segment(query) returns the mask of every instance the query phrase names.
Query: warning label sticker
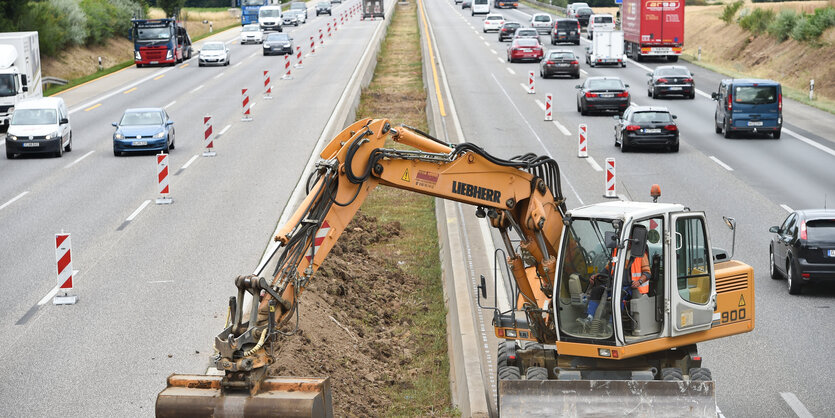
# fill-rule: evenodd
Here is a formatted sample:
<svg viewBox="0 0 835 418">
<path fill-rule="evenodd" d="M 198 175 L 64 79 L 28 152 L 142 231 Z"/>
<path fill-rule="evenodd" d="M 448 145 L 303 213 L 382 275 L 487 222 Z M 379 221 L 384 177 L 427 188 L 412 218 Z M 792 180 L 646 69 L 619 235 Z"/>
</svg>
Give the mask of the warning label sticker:
<svg viewBox="0 0 835 418">
<path fill-rule="evenodd" d="M 410 178 L 409 171 L 407 168 L 401 178 L 401 180 L 408 182 L 411 182 Z"/>
<path fill-rule="evenodd" d="M 416 185 L 423 187 L 431 188 L 435 188 L 439 177 L 438 173 L 422 170 L 418 170 L 416 177 Z"/>
</svg>

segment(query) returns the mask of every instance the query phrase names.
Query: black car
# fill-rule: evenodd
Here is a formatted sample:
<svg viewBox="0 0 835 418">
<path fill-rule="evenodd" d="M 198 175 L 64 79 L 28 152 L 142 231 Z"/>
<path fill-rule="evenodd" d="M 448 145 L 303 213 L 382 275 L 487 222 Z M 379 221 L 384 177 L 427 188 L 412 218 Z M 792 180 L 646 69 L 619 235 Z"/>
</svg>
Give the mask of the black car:
<svg viewBox="0 0 835 418">
<path fill-rule="evenodd" d="M 622 152 L 626 152 L 638 146 L 644 146 L 663 147 L 673 152 L 679 152 L 679 132 L 675 123 L 676 115 L 672 115 L 666 107 L 638 106 L 631 106 L 624 113 L 622 117 L 614 116 L 617 121 L 615 128 L 615 146 L 620 147 Z"/>
<path fill-rule="evenodd" d="M 816 210 L 799 210 L 790 214 L 780 226 L 772 226 L 768 231 L 775 234 L 771 240 L 770 249 L 770 270 L 771 278 L 777 280 L 786 276 L 789 294 L 799 294 L 805 284 L 816 281 L 835 280 L 835 209 L 818 209 Z"/>
<path fill-rule="evenodd" d="M 649 97 L 659 98 L 663 95 L 681 95 L 690 99 L 695 99 L 695 86 L 692 74 L 685 66 L 660 66 L 655 68 L 653 72 L 647 74 L 650 78 L 648 81 L 648 88 L 647 92 Z"/>
<path fill-rule="evenodd" d="M 580 24 L 580 25 L 584 27 L 588 26 L 589 21 L 590 17 L 593 13 L 592 9 L 588 8 L 579 8 L 576 13 L 576 18 Z"/>
<path fill-rule="evenodd" d="M 521 24 L 517 22 L 505 22 L 498 31 L 498 41 L 501 42 L 505 41 L 507 38 L 512 40 L 517 29 L 521 28 Z"/>
<path fill-rule="evenodd" d="M 462 0 L 461 4 L 461 8 L 463 9 L 472 7 L 472 0 Z"/>
<path fill-rule="evenodd" d="M 577 85 L 577 110 L 583 115 L 587 115 L 592 112 L 609 111 L 615 111 L 621 114 L 630 106 L 630 96 L 627 89 L 629 85 L 623 83 L 618 77 L 590 77 L 581 85 Z"/>
<path fill-rule="evenodd" d="M 579 60 L 571 50 L 549 50 L 540 64 L 540 77 L 547 78 L 557 75 L 568 75 L 574 78 L 580 78 Z"/>
<path fill-rule="evenodd" d="M 316 8 L 316 14 L 317 16 L 321 14 L 327 14 L 330 16 L 332 15 L 331 6 L 331 2 L 327 1 L 325 1 L 317 3 Z"/>
<path fill-rule="evenodd" d="M 551 31 L 551 44 L 555 45 L 560 42 L 573 43 L 576 45 L 580 45 L 580 37 L 581 27 L 579 21 L 576 19 L 557 19 Z"/>
<path fill-rule="evenodd" d="M 283 33 L 270 33 L 263 43 L 263 55 L 283 54 L 292 54 L 294 50 L 293 47 L 293 39 L 289 34 Z"/>
</svg>

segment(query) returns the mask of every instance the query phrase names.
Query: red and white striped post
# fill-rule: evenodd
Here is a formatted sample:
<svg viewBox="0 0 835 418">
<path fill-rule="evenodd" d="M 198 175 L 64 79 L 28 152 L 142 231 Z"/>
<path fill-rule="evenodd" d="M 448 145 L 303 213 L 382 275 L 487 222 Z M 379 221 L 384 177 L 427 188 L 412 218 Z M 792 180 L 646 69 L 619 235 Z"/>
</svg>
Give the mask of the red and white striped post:
<svg viewBox="0 0 835 418">
<path fill-rule="evenodd" d="M 202 154 L 205 157 L 214 157 L 216 154 L 213 147 L 213 132 L 211 118 L 210 114 L 203 117 L 204 143 L 205 149 Z"/>
<path fill-rule="evenodd" d="M 284 55 L 285 61 L 285 66 L 284 64 L 285 72 L 283 76 L 282 75 L 282 80 L 290 80 L 292 79 L 290 63 L 290 57 L 292 54 L 292 52 L 290 52 Z"/>
<path fill-rule="evenodd" d="M 311 51 L 308 56 L 315 56 L 315 41 L 313 36 L 310 36 L 310 45 Z"/>
<path fill-rule="evenodd" d="M 248 93 L 247 94 L 248 89 L 242 89 L 242 109 L 243 113 L 241 121 L 251 121 L 252 119 L 250 109 L 251 105 Z"/>
<path fill-rule="evenodd" d="M 337 31 L 338 27 L 337 23 L 337 19 L 335 18 L 333 18 L 333 24 L 334 32 Z"/>
<path fill-rule="evenodd" d="M 265 70 L 263 71 L 264 83 L 264 89 L 265 89 L 263 97 L 265 99 L 272 99 L 271 91 L 272 89 L 271 80 L 269 70 Z"/>
<path fill-rule="evenodd" d="M 578 158 L 588 158 L 587 133 L 587 124 L 580 124 L 578 128 Z"/>
<path fill-rule="evenodd" d="M 63 292 L 63 295 L 56 295 L 53 299 L 53 304 L 58 305 L 71 304 L 75 304 L 78 299 L 76 295 L 67 295 L 73 288 L 73 271 L 70 234 L 64 232 L 55 235 L 55 248 L 57 271 L 57 292 Z"/>
<path fill-rule="evenodd" d="M 535 86 L 534 82 L 535 78 L 534 75 L 534 71 L 529 71 L 528 95 L 529 94 L 535 94 Z"/>
<path fill-rule="evenodd" d="M 616 183 L 615 158 L 607 158 L 605 161 L 606 170 L 605 171 L 605 192 L 604 197 L 609 198 L 617 198 L 616 191 Z"/>
<path fill-rule="evenodd" d="M 324 42 L 323 33 L 321 28 L 319 28 L 319 35 L 320 47 L 324 48 Z"/>
<path fill-rule="evenodd" d="M 327 32 L 328 38 L 330 38 L 332 37 L 331 30 L 330 22 L 327 22 Z"/>
<path fill-rule="evenodd" d="M 169 156 L 165 153 L 157 154 L 157 171 L 158 189 L 160 196 L 156 200 L 156 204 L 169 204 L 173 203 L 173 199 L 170 197 L 169 180 Z"/>
<path fill-rule="evenodd" d="M 303 67 L 302 56 L 301 48 L 300 46 L 296 46 L 296 58 L 297 62 L 298 63 L 294 64 L 294 68 L 300 69 L 301 68 L 305 68 Z"/>
<path fill-rule="evenodd" d="M 546 94 L 545 113 L 544 120 L 547 121 L 551 121 L 553 120 L 552 111 L 552 100 L 553 98 L 551 93 L 547 93 L 549 94 Z"/>
</svg>

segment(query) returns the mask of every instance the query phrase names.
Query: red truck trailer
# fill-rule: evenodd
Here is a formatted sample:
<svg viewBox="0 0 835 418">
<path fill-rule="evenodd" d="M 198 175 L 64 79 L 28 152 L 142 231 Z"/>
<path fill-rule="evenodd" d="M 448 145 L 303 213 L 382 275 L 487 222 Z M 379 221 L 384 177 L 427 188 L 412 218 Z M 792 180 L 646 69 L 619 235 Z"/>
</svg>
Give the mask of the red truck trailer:
<svg viewBox="0 0 835 418">
<path fill-rule="evenodd" d="M 682 51 L 684 40 L 684 0 L 623 0 L 623 9 L 622 29 L 624 33 L 626 55 L 636 61 L 642 61 L 644 57 L 666 57 L 668 61 L 676 62 Z"/>
</svg>

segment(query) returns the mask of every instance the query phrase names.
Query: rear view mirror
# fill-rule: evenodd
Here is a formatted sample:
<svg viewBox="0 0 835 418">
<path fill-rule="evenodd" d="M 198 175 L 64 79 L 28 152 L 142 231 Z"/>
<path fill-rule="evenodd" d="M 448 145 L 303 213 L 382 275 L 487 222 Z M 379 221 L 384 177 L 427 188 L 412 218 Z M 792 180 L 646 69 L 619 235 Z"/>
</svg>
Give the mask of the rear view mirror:
<svg viewBox="0 0 835 418">
<path fill-rule="evenodd" d="M 629 88 L 631 86 L 628 84 L 624 84 L 625 88 Z"/>
<path fill-rule="evenodd" d="M 645 74 L 650 77 L 652 77 L 652 73 L 648 72 Z"/>
<path fill-rule="evenodd" d="M 25 88 L 28 84 L 27 77 L 25 74 L 21 74 L 21 83 Z M 24 91 L 28 91 L 25 89 L 24 87 Z"/>
<path fill-rule="evenodd" d="M 168 126 L 172 126 L 174 123 L 175 122 L 168 120 L 170 121 L 166 121 L 165 125 Z"/>
<path fill-rule="evenodd" d="M 630 256 L 635 258 L 642 257 L 645 251 L 646 244 L 647 238 L 647 228 L 641 225 L 637 225 L 633 227 L 632 232 Z"/>
<path fill-rule="evenodd" d="M 723 216 L 723 219 L 726 224 L 731 231 L 733 231 L 732 236 L 732 243 L 731 252 L 728 258 L 732 258 L 735 250 L 735 238 L 736 232 L 735 228 L 736 224 L 735 219 L 731 217 L 727 217 Z"/>
<path fill-rule="evenodd" d="M 69 122 L 67 118 L 62 118 L 61 120 L 60 118 L 59 124 L 68 124 Z"/>
<path fill-rule="evenodd" d="M 712 92 L 711 95 L 712 100 L 718 100 L 718 94 L 716 92 Z"/>
<path fill-rule="evenodd" d="M 617 237 L 616 233 L 611 231 L 608 231 L 604 233 L 604 242 L 607 249 L 614 249 L 618 247 Z"/>
<path fill-rule="evenodd" d="M 677 119 L 677 115 L 672 115 L 673 120 L 674 119 Z"/>
<path fill-rule="evenodd" d="M 580 85 L 576 85 L 575 88 L 578 89 L 582 89 L 582 86 Z"/>
<path fill-rule="evenodd" d="M 780 230 L 778 226 L 773 226 L 769 228 L 769 232 L 772 233 L 780 233 Z"/>
<path fill-rule="evenodd" d="M 486 283 L 484 275 L 480 275 L 480 284 L 478 287 L 479 291 L 480 289 L 481 298 L 485 298 L 485 300 L 487 296 L 486 289 Z"/>
<path fill-rule="evenodd" d="M 114 127 L 118 127 L 118 123 L 117 122 L 113 122 L 110 124 Z"/>
<path fill-rule="evenodd" d="M 620 120 L 620 116 L 618 115 L 614 115 L 613 118 L 614 120 L 618 121 Z"/>
</svg>

